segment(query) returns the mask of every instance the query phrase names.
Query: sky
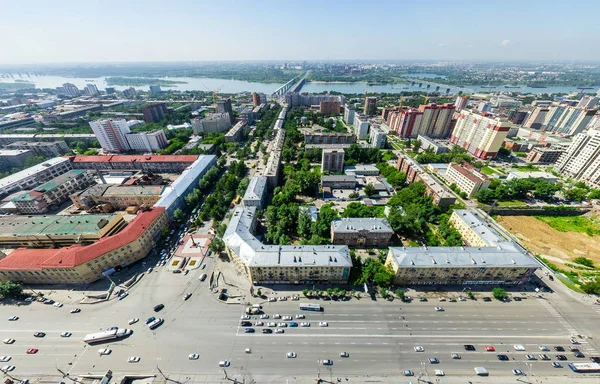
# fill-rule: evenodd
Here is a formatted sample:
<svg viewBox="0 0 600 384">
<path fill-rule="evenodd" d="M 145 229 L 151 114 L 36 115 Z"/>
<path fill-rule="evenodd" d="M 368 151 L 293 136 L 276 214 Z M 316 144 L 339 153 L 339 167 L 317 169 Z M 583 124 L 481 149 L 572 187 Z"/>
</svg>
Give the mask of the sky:
<svg viewBox="0 0 600 384">
<path fill-rule="evenodd" d="M 258 60 L 400 60 L 487 61 L 600 61 L 600 24 L 597 19 L 600 12 L 600 0 L 580 0 L 576 2 L 552 0 L 501 0 L 357 1 L 222 0 L 216 1 L 188 0 L 32 0 L 26 1 L 0 0 L 0 64 L 103 62 Z"/>
</svg>

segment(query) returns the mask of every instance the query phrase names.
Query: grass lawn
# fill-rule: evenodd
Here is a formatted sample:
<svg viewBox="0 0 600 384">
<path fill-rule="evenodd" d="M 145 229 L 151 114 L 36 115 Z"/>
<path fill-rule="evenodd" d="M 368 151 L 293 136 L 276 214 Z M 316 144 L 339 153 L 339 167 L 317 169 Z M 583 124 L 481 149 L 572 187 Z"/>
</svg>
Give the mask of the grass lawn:
<svg viewBox="0 0 600 384">
<path fill-rule="evenodd" d="M 499 201 L 498 200 L 497 205 L 502 206 L 522 206 L 526 205 L 526 203 L 522 201 L 517 200 L 514 200 L 510 201 Z"/>
<path fill-rule="evenodd" d="M 391 151 L 386 151 L 383 155 L 383 160 L 385 161 L 396 160 L 397 158 L 397 156 Z"/>
<path fill-rule="evenodd" d="M 555 229 L 561 232 L 578 232 L 585 233 L 591 236 L 596 235 L 600 235 L 600 224 L 584 216 L 535 216 L 535 218 L 546 223 Z"/>
<path fill-rule="evenodd" d="M 487 175 L 491 175 L 497 173 L 496 171 L 488 166 L 485 166 L 481 168 L 481 172 Z"/>
<path fill-rule="evenodd" d="M 569 280 L 559 276 L 557 276 L 560 281 L 566 286 L 570 289 L 576 292 L 581 293 L 585 293 L 582 289 L 570 282 Z"/>
<path fill-rule="evenodd" d="M 417 242 L 412 240 L 408 240 L 406 241 L 408 246 L 413 247 L 418 247 L 422 246 Z"/>
<path fill-rule="evenodd" d="M 531 165 L 523 166 L 517 166 L 513 165 L 511 168 L 515 170 L 526 172 L 538 171 L 541 169 L 539 168 Z"/>
</svg>

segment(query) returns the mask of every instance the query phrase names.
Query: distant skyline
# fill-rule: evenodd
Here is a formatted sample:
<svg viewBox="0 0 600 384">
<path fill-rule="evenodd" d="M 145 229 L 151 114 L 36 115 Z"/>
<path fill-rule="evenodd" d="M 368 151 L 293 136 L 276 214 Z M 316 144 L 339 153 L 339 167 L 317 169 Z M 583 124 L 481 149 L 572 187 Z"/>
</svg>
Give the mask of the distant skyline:
<svg viewBox="0 0 600 384">
<path fill-rule="evenodd" d="M 3 2 L 0 15 L 0 34 L 3 38 L 0 65 L 87 62 L 175 62 L 179 61 L 358 60 L 525 61 L 600 61 L 600 52 L 597 48 L 600 25 L 596 20 L 600 10 L 600 1 L 583 0 L 576 3 L 529 0 L 493 2 L 459 0 L 419 2 L 398 0 L 373 2 L 359 1 L 326 2 L 309 0 L 301 2 L 263 1 L 130 0 L 81 1 L 61 0 L 54 2 L 35 0 L 27 2 L 17 1 Z"/>
</svg>

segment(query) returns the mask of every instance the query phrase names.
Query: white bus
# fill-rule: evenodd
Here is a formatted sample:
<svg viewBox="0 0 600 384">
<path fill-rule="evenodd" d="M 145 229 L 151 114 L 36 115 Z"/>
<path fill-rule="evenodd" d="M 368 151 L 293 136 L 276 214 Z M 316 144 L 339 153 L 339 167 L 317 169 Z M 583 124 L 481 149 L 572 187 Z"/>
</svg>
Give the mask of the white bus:
<svg viewBox="0 0 600 384">
<path fill-rule="evenodd" d="M 160 318 L 155 319 L 155 320 L 148 324 L 149 329 L 153 330 L 162 324 L 164 320 Z"/>
<path fill-rule="evenodd" d="M 115 339 L 118 337 L 117 334 L 117 330 L 113 330 L 109 331 L 106 331 L 89 334 L 85 336 L 83 341 L 89 344 Z"/>
<path fill-rule="evenodd" d="M 600 364 L 596 363 L 572 363 L 568 364 L 572 371 L 579 373 L 599 373 L 600 371 Z"/>
<path fill-rule="evenodd" d="M 300 303 L 299 306 L 300 306 L 300 310 L 315 311 L 322 311 L 322 309 L 320 305 L 319 304 L 305 303 Z"/>
</svg>

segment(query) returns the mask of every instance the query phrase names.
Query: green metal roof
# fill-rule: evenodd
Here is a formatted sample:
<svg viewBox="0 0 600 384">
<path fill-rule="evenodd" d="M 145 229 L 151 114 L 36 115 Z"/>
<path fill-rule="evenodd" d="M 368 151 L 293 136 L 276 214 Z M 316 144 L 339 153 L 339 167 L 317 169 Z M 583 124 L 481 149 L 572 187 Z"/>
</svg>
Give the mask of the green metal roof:
<svg viewBox="0 0 600 384">
<path fill-rule="evenodd" d="M 13 215 L 4 217 L 0 217 L 0 236 L 13 237 L 37 235 L 41 236 L 48 235 L 94 234 L 100 230 L 99 223 L 104 220 L 109 223 L 117 214 L 95 214 L 93 215 L 51 215 L 29 216 Z"/>
<path fill-rule="evenodd" d="M 61 185 L 79 176 L 88 170 L 71 170 L 33 189 L 32 191 L 27 192 L 11 200 L 14 201 L 32 201 L 43 194 L 52 191 L 57 188 Z"/>
</svg>

